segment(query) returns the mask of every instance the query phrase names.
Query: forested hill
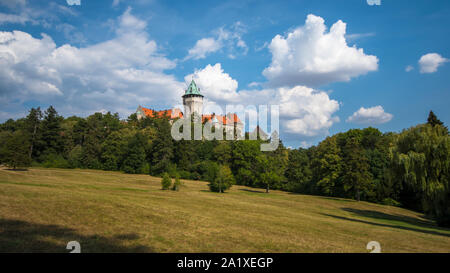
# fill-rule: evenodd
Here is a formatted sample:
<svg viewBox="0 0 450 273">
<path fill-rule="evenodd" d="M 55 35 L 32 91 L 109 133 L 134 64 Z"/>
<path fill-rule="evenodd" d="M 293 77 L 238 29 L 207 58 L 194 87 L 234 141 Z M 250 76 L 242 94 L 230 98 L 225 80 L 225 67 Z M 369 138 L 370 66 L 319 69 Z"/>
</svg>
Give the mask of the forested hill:
<svg viewBox="0 0 450 273">
<path fill-rule="evenodd" d="M 213 181 L 222 165 L 228 165 L 237 184 L 269 189 L 277 189 L 300 193 L 350 198 L 405 207 L 426 212 L 442 225 L 450 225 L 450 191 L 449 187 L 450 169 L 450 140 L 448 130 L 431 111 L 427 122 L 405 130 L 400 133 L 382 133 L 376 128 L 354 129 L 328 137 L 316 146 L 306 149 L 287 149 L 281 144 L 277 150 L 272 152 L 260 152 L 260 140 L 228 141 L 174 141 L 170 134 L 170 124 L 166 118 L 147 118 L 139 121 L 134 113 L 125 121 L 120 120 L 118 114 L 96 113 L 86 118 L 74 117 L 64 118 L 51 106 L 45 111 L 32 108 L 27 117 L 16 120 L 9 120 L 0 125 L 0 163 L 13 168 L 22 168 L 30 165 L 61 168 L 83 168 L 109 170 L 120 170 L 126 173 L 160 175 L 165 173 L 187 179 Z"/>
</svg>

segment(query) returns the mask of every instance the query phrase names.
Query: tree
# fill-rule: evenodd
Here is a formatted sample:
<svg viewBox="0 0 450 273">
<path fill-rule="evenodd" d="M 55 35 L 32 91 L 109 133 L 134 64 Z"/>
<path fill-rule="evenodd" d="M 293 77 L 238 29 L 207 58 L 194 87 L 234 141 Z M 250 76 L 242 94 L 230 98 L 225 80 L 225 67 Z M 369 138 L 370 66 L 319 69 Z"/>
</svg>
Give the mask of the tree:
<svg viewBox="0 0 450 273">
<path fill-rule="evenodd" d="M 427 121 L 428 124 L 434 127 L 434 126 L 439 125 L 443 126 L 443 122 L 438 119 L 436 115 L 435 115 L 433 111 L 430 111 Z"/>
<path fill-rule="evenodd" d="M 257 156 L 255 169 L 257 170 L 258 176 L 258 184 L 259 184 L 266 189 L 266 193 L 269 193 L 270 189 L 275 187 L 280 181 L 281 179 L 279 175 L 277 174 L 276 170 L 276 166 L 274 160 L 270 156 L 265 154 L 260 154 L 262 155 Z"/>
<path fill-rule="evenodd" d="M 163 191 L 164 190 L 169 190 L 172 184 L 172 181 L 168 173 L 164 173 L 161 181 Z"/>
<path fill-rule="evenodd" d="M 300 148 L 298 149 L 289 151 L 288 161 L 287 166 L 285 173 L 288 183 L 285 190 L 302 193 L 308 193 L 311 191 L 309 187 L 312 177 L 312 172 L 310 168 L 310 160 L 307 154 L 307 150 Z"/>
<path fill-rule="evenodd" d="M 438 124 L 424 124 L 405 130 L 399 135 L 392 152 L 391 163 L 391 175 L 416 191 L 421 196 L 423 210 L 428 214 L 435 217 L 439 225 L 446 226 L 450 226 L 450 137 L 446 128 Z"/>
<path fill-rule="evenodd" d="M 231 171 L 229 167 L 225 165 L 222 165 L 218 173 L 216 178 L 211 182 L 208 185 L 211 191 L 216 192 L 223 193 L 230 188 L 235 183 L 234 178 Z"/>
<path fill-rule="evenodd" d="M 26 118 L 26 128 L 27 132 L 30 136 L 30 144 L 29 157 L 31 160 L 33 152 L 33 149 L 38 137 L 37 138 L 38 133 L 38 129 L 40 126 L 43 115 L 41 109 L 40 111 L 40 107 L 36 108 L 38 109 L 33 108 L 30 110 L 28 115 Z"/>
<path fill-rule="evenodd" d="M 173 158 L 173 152 L 174 148 L 173 141 L 171 134 L 171 129 L 169 121 L 165 118 L 155 119 L 157 126 L 157 133 L 152 145 L 152 174 L 160 174 L 164 172 L 168 172 Z"/>
<path fill-rule="evenodd" d="M 349 192 L 353 191 L 354 195 L 358 201 L 360 201 L 362 192 L 363 193 L 367 194 L 370 190 L 371 175 L 369 171 L 369 165 L 368 160 L 359 142 L 357 137 L 350 137 L 345 145 L 343 149 L 344 157 L 344 170 L 342 178 L 345 192 Z"/>
<path fill-rule="evenodd" d="M 146 162 L 145 160 L 146 156 L 144 147 L 145 143 L 144 136 L 138 132 L 136 135 L 132 137 L 128 144 L 126 155 L 126 157 L 123 163 L 123 169 L 125 173 L 132 173 L 130 174 L 142 173 L 142 169 Z"/>
<path fill-rule="evenodd" d="M 46 155 L 53 154 L 61 154 L 63 151 L 63 140 L 61 134 L 62 131 L 61 124 L 63 117 L 59 116 L 55 109 L 51 105 L 45 112 L 45 116 L 42 122 L 42 133 L 41 152 L 45 152 Z"/>
<path fill-rule="evenodd" d="M 341 192 L 341 188 L 339 184 L 342 170 L 342 158 L 340 154 L 341 152 L 337 142 L 336 136 L 328 137 L 318 145 L 313 154 L 313 158 L 311 163 L 311 167 L 313 175 L 313 182 L 316 186 L 317 193 L 329 196 L 339 196 Z"/>
<path fill-rule="evenodd" d="M 7 135 L 3 135 L 1 140 L 3 145 L 0 146 L 0 153 L 1 161 L 8 167 L 15 169 L 22 167 L 26 167 L 30 166 L 31 161 L 29 157 L 29 143 L 27 138 L 23 131 L 16 131 L 12 133 L 8 132 Z"/>
<path fill-rule="evenodd" d="M 175 191 L 179 191 L 180 185 L 181 187 L 181 182 L 178 174 L 176 174 L 174 184 L 173 182 L 172 190 Z"/>
</svg>

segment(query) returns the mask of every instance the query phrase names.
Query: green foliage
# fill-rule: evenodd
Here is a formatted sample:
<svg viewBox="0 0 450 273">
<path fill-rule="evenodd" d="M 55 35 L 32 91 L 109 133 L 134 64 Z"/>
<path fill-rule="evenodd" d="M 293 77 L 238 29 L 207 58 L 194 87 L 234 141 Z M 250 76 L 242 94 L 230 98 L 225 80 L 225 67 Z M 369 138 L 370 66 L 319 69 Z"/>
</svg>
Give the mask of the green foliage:
<svg viewBox="0 0 450 273">
<path fill-rule="evenodd" d="M 0 125 L 0 163 L 17 168 L 30 165 L 63 168 L 85 168 L 109 170 L 122 170 L 128 173 L 143 173 L 155 175 L 166 173 L 170 176 L 186 179 L 209 181 L 213 191 L 224 191 L 232 183 L 267 189 L 278 189 L 302 193 L 351 198 L 391 205 L 399 205 L 426 212 L 434 217 L 443 225 L 448 225 L 449 218 L 449 135 L 448 130 L 432 111 L 429 116 L 427 124 L 414 127 L 401 133 L 381 133 L 377 128 L 354 129 L 328 137 L 317 145 L 306 149 L 286 149 L 281 142 L 277 150 L 269 152 L 260 152 L 261 140 L 227 141 L 186 140 L 174 141 L 170 133 L 171 126 L 167 117 L 138 119 L 134 113 L 125 121 L 120 120 L 118 114 L 96 113 L 85 118 L 77 117 L 62 118 L 51 105 L 43 114 L 39 108 L 32 108 L 25 118 L 14 120 L 10 119 Z"/>
<path fill-rule="evenodd" d="M 31 165 L 31 160 L 29 156 L 29 145 L 30 145 L 26 136 L 22 131 L 16 131 L 12 133 L 9 132 L 1 135 L 0 154 L 0 162 L 9 167 L 14 169 L 27 167 Z"/>
<path fill-rule="evenodd" d="M 141 173 L 144 167 L 145 163 L 146 156 L 144 146 L 145 138 L 142 134 L 138 133 L 132 137 L 128 144 L 126 155 L 123 164 L 123 171 L 126 173 L 136 174 L 137 173 Z"/>
<path fill-rule="evenodd" d="M 428 124 L 434 127 L 434 126 L 438 125 L 443 126 L 443 122 L 438 119 L 436 115 L 435 115 L 433 111 L 430 111 L 427 121 L 427 125 Z"/>
<path fill-rule="evenodd" d="M 337 144 L 336 137 L 329 137 L 322 141 L 314 152 L 313 158 L 311 163 L 311 167 L 317 193 L 330 196 L 338 196 L 341 192 L 339 183 L 342 170 L 343 167 L 340 148 Z"/>
<path fill-rule="evenodd" d="M 179 191 L 180 187 L 181 187 L 181 183 L 179 175 L 177 174 L 175 177 L 175 179 L 171 189 L 174 191 Z"/>
<path fill-rule="evenodd" d="M 160 174 L 164 172 L 168 172 L 173 158 L 173 148 L 174 150 L 173 140 L 171 136 L 171 126 L 166 118 L 156 120 L 156 125 L 157 131 L 155 139 L 152 145 L 152 174 Z"/>
<path fill-rule="evenodd" d="M 169 190 L 172 184 L 172 180 L 169 175 L 168 173 L 164 173 L 161 181 L 162 189 L 165 190 Z"/>
<path fill-rule="evenodd" d="M 46 154 L 44 158 L 43 156 L 43 161 L 42 166 L 46 168 L 71 168 L 71 165 L 68 160 L 65 159 L 62 155 L 52 154 Z"/>
<path fill-rule="evenodd" d="M 285 188 L 285 190 L 302 193 L 311 193 L 311 185 L 312 173 L 310 164 L 310 160 L 307 153 L 307 150 L 300 148 L 299 149 L 290 151 L 288 157 L 287 167 L 285 173 L 288 183 Z"/>
<path fill-rule="evenodd" d="M 450 139 L 447 129 L 440 125 L 433 125 L 427 124 L 417 126 L 404 131 L 399 135 L 395 146 L 392 150 L 392 162 L 391 175 L 395 178 L 404 183 L 420 194 L 424 211 L 436 218 L 440 225 L 450 226 L 450 189 L 449 185 L 450 175 Z"/>
<path fill-rule="evenodd" d="M 230 188 L 235 182 L 233 175 L 229 167 L 225 165 L 224 165 L 220 167 L 220 168 L 216 178 L 211 182 L 208 185 L 211 191 L 216 192 L 223 193 Z"/>
</svg>

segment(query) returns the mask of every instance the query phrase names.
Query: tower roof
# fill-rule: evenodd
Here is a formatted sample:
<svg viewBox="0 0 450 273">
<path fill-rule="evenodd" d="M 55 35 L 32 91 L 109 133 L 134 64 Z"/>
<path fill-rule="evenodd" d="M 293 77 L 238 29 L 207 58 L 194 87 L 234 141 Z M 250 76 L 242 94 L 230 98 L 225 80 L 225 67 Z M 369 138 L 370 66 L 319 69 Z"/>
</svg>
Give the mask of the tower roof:
<svg viewBox="0 0 450 273">
<path fill-rule="evenodd" d="M 185 91 L 185 94 L 183 95 L 195 95 L 204 96 L 200 93 L 200 89 L 197 86 L 194 80 L 192 78 L 192 80 L 189 86 Z"/>
</svg>

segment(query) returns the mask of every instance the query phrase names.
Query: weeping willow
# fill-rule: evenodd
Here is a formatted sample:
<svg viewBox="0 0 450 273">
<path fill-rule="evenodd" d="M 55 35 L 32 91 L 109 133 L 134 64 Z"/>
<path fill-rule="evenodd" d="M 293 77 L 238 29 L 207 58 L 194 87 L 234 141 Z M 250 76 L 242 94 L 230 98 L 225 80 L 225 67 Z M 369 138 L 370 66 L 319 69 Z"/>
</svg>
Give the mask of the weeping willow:
<svg viewBox="0 0 450 273">
<path fill-rule="evenodd" d="M 422 205 L 425 212 L 435 217 L 438 223 L 445 226 L 450 226 L 450 191 L 449 187 L 450 169 L 450 139 L 448 131 L 444 126 L 424 124 L 405 130 L 397 136 L 396 143 L 391 149 L 391 169 L 393 177 L 409 185 L 421 194 L 422 200 Z"/>
</svg>

